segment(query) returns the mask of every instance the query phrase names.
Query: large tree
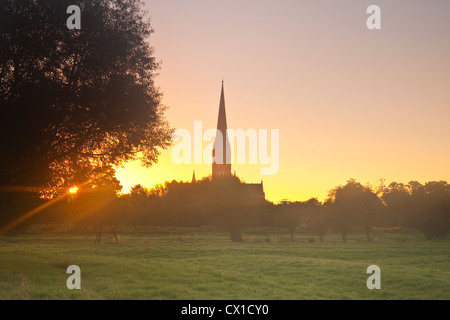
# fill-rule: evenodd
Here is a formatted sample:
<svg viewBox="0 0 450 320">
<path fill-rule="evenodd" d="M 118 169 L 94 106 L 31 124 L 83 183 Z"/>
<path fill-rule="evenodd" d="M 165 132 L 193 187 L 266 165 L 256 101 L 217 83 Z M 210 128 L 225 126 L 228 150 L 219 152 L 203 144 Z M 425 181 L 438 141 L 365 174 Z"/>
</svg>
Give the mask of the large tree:
<svg viewBox="0 0 450 320">
<path fill-rule="evenodd" d="M 414 210 L 410 190 L 410 186 L 402 183 L 392 182 L 388 187 L 384 187 L 383 190 L 382 198 L 386 206 L 385 210 L 385 214 L 383 218 L 384 226 L 395 226 L 402 227 L 406 226 L 406 219 L 411 211 Z"/>
<path fill-rule="evenodd" d="M 287 229 L 290 235 L 290 240 L 294 242 L 294 234 L 297 228 L 300 226 L 317 231 L 322 241 L 323 241 L 323 227 L 320 231 L 315 229 L 318 227 L 318 215 L 320 210 L 321 204 L 316 198 L 312 198 L 307 201 L 299 202 L 292 202 L 284 200 L 279 204 L 277 205 L 278 211 L 277 218 L 276 220 L 278 225 Z"/>
<path fill-rule="evenodd" d="M 331 223 L 336 230 L 341 233 L 343 242 L 346 242 L 347 236 L 354 226 L 362 226 L 366 233 L 368 242 L 371 242 L 371 229 L 376 220 L 376 216 L 379 212 L 382 205 L 381 201 L 371 187 L 362 185 L 353 179 L 348 180 L 346 185 L 337 187 L 330 191 L 328 201 L 331 205 Z"/>
<path fill-rule="evenodd" d="M 212 180 L 206 179 L 202 181 L 204 185 L 199 204 L 199 209 L 204 212 L 211 222 L 218 230 L 227 231 L 232 242 L 243 242 L 242 232 L 245 227 L 255 224 L 256 218 L 265 208 L 265 200 L 253 196 L 245 183 L 241 182 L 239 178 L 234 176 L 226 176 Z"/>
<path fill-rule="evenodd" d="M 81 30 L 69 30 L 66 25 L 67 9 L 74 1 L 26 0 L 3 0 L 0 9 L 0 126 L 0 149 L 2 155 L 0 159 L 0 186 L 21 186 L 50 187 L 61 190 L 73 184 L 102 179 L 106 176 L 114 179 L 114 167 L 132 159 L 141 159 L 144 165 L 149 166 L 156 162 L 161 149 L 169 145 L 172 132 L 164 116 L 164 108 L 161 104 L 161 93 L 155 85 L 154 80 L 158 66 L 148 41 L 152 29 L 139 0 L 80 0 L 75 2 L 81 9 Z"/>
<path fill-rule="evenodd" d="M 423 185 L 416 181 L 411 181 L 409 184 L 411 195 L 411 199 L 409 205 L 411 209 L 408 214 L 408 224 L 421 230 L 427 238 L 437 238 L 447 236 L 450 232 L 450 185 L 445 181 L 432 181 L 428 182 Z"/>
</svg>

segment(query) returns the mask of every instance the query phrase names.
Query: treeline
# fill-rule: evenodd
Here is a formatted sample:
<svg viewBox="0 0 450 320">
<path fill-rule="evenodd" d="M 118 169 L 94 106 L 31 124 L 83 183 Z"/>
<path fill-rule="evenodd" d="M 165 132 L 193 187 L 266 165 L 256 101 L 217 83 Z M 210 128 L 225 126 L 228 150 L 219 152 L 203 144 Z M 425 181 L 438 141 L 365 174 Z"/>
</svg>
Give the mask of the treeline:
<svg viewBox="0 0 450 320">
<path fill-rule="evenodd" d="M 335 188 L 330 191 L 327 199 L 322 204 L 314 198 L 304 202 L 294 202 L 284 201 L 276 206 L 276 215 L 278 221 L 274 224 L 285 226 L 293 238 L 296 228 L 303 227 L 317 234 L 322 242 L 326 233 L 330 231 L 341 233 L 343 242 L 346 242 L 347 234 L 356 228 L 362 229 L 366 233 L 368 242 L 372 241 L 371 234 L 374 227 L 397 227 L 412 228 L 421 230 L 427 238 L 445 237 L 450 231 L 450 185 L 444 181 L 434 181 L 423 184 L 413 181 L 406 184 L 394 182 L 386 186 L 382 185 L 374 189 L 370 186 L 365 186 L 351 178 L 346 184 Z"/>
<path fill-rule="evenodd" d="M 376 188 L 362 184 L 352 179 L 330 191 L 327 199 L 323 203 L 314 198 L 299 202 L 283 201 L 277 205 L 256 197 L 245 183 L 234 177 L 213 181 L 208 177 L 193 183 L 173 181 L 148 189 L 138 185 L 132 188 L 130 194 L 118 196 L 115 189 L 95 186 L 82 189 L 76 194 L 57 200 L 30 199 L 30 194 L 24 193 L 22 198 L 16 194 L 10 194 L 15 200 L 8 201 L 9 207 L 2 205 L 2 218 L 0 222 L 4 225 L 11 224 L 33 208 L 54 202 L 20 225 L 38 224 L 61 224 L 73 226 L 94 226 L 97 230 L 109 225 L 113 230 L 122 225 L 133 226 L 158 226 L 197 227 L 209 225 L 219 230 L 228 232 L 232 241 L 242 241 L 242 231 L 251 226 L 269 226 L 285 228 L 293 241 L 295 232 L 304 229 L 314 233 L 323 241 L 328 232 L 339 232 L 344 242 L 351 231 L 356 229 L 363 230 L 367 236 L 367 241 L 371 241 L 371 233 L 374 227 L 400 227 L 420 229 L 427 238 L 446 237 L 450 231 L 450 185 L 444 181 L 434 181 L 423 184 L 413 181 L 406 184 L 393 182 L 387 186 L 382 184 Z"/>
</svg>

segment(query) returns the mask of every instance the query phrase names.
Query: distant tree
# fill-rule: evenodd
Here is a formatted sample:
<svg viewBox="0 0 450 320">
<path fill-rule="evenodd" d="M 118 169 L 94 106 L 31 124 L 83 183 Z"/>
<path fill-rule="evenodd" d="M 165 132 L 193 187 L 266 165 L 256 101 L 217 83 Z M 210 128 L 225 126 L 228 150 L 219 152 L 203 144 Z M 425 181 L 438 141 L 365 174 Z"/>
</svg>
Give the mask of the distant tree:
<svg viewBox="0 0 450 320">
<path fill-rule="evenodd" d="M 301 201 L 293 202 L 284 200 L 279 204 L 277 205 L 278 211 L 277 218 L 276 220 L 278 225 L 282 227 L 287 229 L 290 235 L 291 241 L 294 241 L 294 234 L 299 226 L 303 226 L 310 229 L 315 225 L 316 219 L 316 215 L 321 204 L 316 198 L 312 198 L 307 201 Z"/>
<path fill-rule="evenodd" d="M 450 199 L 445 201 L 436 203 L 435 205 L 430 208 L 429 214 L 422 223 L 421 228 L 425 236 L 430 239 L 439 238 L 443 238 L 450 234 Z"/>
<path fill-rule="evenodd" d="M 310 223 L 310 228 L 319 238 L 321 243 L 323 243 L 323 239 L 329 227 L 329 211 L 327 205 L 327 203 L 321 204 L 320 203 L 315 207 L 314 214 Z"/>
<path fill-rule="evenodd" d="M 197 227 L 208 224 L 207 215 L 202 209 L 206 200 L 205 198 L 206 185 L 210 184 L 209 180 L 204 179 L 195 183 L 174 181 L 165 184 L 167 191 L 164 197 L 164 206 L 168 216 L 172 219 L 168 220 L 177 225 L 187 227 Z"/>
<path fill-rule="evenodd" d="M 408 216 L 408 221 L 410 226 L 420 229 L 427 238 L 438 238 L 447 236 L 450 232 L 450 185 L 445 181 L 431 181 L 423 185 L 415 181 L 409 183 L 411 195 L 410 207 L 412 208 Z"/>
<path fill-rule="evenodd" d="M 149 198 L 149 190 L 141 185 L 139 184 L 131 188 L 130 193 L 122 196 L 122 197 L 127 204 L 127 214 L 126 223 L 133 225 L 144 225 L 149 224 L 150 215 L 151 207 L 151 202 Z"/>
<path fill-rule="evenodd" d="M 322 212 L 321 211 L 320 209 L 322 205 L 321 201 L 320 203 L 317 198 L 310 198 L 309 200 L 302 202 L 301 201 L 300 210 L 301 213 L 300 216 L 301 225 L 305 225 L 307 229 L 311 229 L 312 226 L 317 217 L 318 213 Z"/>
<path fill-rule="evenodd" d="M 166 225 L 162 221 L 162 217 L 167 217 L 164 206 L 164 197 L 167 192 L 167 188 L 162 185 L 157 185 L 150 189 L 138 184 L 131 188 L 130 193 L 123 195 L 120 197 L 125 207 L 126 216 L 123 223 L 134 226 L 159 225 Z"/>
<path fill-rule="evenodd" d="M 256 222 L 256 218 L 262 209 L 264 211 L 265 201 L 252 196 L 247 186 L 236 177 L 231 176 L 211 181 L 205 185 L 202 195 L 203 202 L 201 206 L 208 217 L 210 222 L 220 230 L 228 231 L 231 242 L 243 242 L 242 230 L 247 226 Z"/>
<path fill-rule="evenodd" d="M 383 218 L 383 224 L 386 226 L 406 226 L 406 219 L 409 213 L 413 209 L 411 206 L 411 197 L 410 190 L 409 186 L 401 183 L 393 182 L 382 191 L 382 199 L 386 205 L 386 213 Z"/>
<path fill-rule="evenodd" d="M 53 187 L 57 190 L 65 190 L 72 185 L 112 171 L 114 167 L 129 160 L 141 158 L 143 165 L 149 166 L 156 162 L 161 149 L 169 145 L 172 131 L 163 115 L 164 108 L 161 104 L 161 93 L 155 85 L 154 80 L 158 66 L 148 41 L 152 29 L 141 8 L 141 0 L 82 0 L 75 2 L 81 9 L 81 30 L 69 30 L 66 26 L 66 8 L 74 2 L 69 0 L 52 1 L 4 0 L 0 7 L 0 126 L 0 149 L 2 153 L 0 160 L 0 186 L 22 186 Z"/>
<path fill-rule="evenodd" d="M 144 199 L 148 197 L 150 192 L 147 188 L 143 187 L 141 184 L 137 184 L 130 189 L 130 195 L 135 198 L 140 198 Z"/>
<path fill-rule="evenodd" d="M 368 242 L 371 242 L 371 229 L 373 225 L 375 216 L 379 212 L 381 205 L 381 201 L 375 193 L 370 187 L 364 186 L 352 179 L 350 179 L 346 185 L 337 187 L 330 191 L 329 196 L 329 200 L 332 209 L 331 222 L 335 229 L 341 233 L 343 242 L 346 242 L 347 235 L 352 229 L 354 227 L 359 225 L 363 227 L 366 232 Z"/>
<path fill-rule="evenodd" d="M 283 200 L 280 204 L 277 205 L 277 220 L 276 218 L 277 224 L 281 227 L 286 228 L 289 233 L 291 241 L 294 241 L 294 235 L 295 231 L 300 224 L 300 220 L 297 203 L 294 203 L 287 200 Z"/>
<path fill-rule="evenodd" d="M 269 227 L 275 226 L 276 224 L 276 219 L 277 207 L 274 203 L 266 200 L 260 211 L 258 211 L 257 218 L 256 216 L 258 226 Z"/>
<path fill-rule="evenodd" d="M 89 226 L 93 228 L 96 235 L 95 243 L 100 243 L 105 228 L 109 228 L 113 235 L 116 243 L 118 242 L 117 231 L 117 227 L 123 220 L 126 213 L 122 209 L 117 193 L 121 186 L 118 183 L 114 185 L 87 185 L 79 188 L 76 194 L 73 195 L 70 205 L 70 209 L 72 213 L 69 222 L 75 225 L 82 226 Z"/>
</svg>

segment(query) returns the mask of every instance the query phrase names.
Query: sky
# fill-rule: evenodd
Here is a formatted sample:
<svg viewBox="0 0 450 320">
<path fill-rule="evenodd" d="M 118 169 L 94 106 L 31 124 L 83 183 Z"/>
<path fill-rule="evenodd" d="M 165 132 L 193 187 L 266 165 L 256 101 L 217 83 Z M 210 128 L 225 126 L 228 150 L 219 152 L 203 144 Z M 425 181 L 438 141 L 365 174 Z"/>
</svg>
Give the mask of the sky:
<svg viewBox="0 0 450 320">
<path fill-rule="evenodd" d="M 257 0 L 188 0 L 146 0 L 144 7 L 148 12 L 154 32 L 150 41 L 161 67 L 156 83 L 164 94 L 162 102 L 169 108 L 166 115 L 172 127 L 194 132 L 194 121 L 202 121 L 203 131 L 216 127 L 222 78 L 224 87 L 228 129 L 279 129 L 279 171 L 272 175 L 261 175 L 262 163 L 232 165 L 240 179 L 250 183 L 263 181 L 267 200 L 277 202 L 283 199 L 303 201 L 313 197 L 324 200 L 331 189 L 353 178 L 362 183 L 377 186 L 382 178 L 386 184 L 397 182 L 444 180 L 450 181 L 450 105 L 450 1 L 380 0 L 307 0 Z M 152 187 L 167 180 L 191 181 L 193 169 L 198 179 L 211 174 L 211 166 L 207 164 L 174 164 L 171 148 L 162 152 L 159 162 L 149 169 L 144 168 L 137 162 L 128 163 L 116 172 L 125 193 L 136 184 Z M 381 30 L 369 30 L 365 24 L 368 18 L 367 7 L 374 4 L 381 8 Z"/>
</svg>

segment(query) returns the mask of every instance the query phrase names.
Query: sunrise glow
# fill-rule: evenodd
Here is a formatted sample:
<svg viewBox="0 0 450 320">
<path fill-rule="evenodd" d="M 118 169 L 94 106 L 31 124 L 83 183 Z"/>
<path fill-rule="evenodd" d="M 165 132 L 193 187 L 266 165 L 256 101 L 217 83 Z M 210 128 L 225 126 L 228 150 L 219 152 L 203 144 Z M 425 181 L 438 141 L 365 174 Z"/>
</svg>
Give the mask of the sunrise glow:
<svg viewBox="0 0 450 320">
<path fill-rule="evenodd" d="M 261 165 L 232 165 L 232 171 L 247 182 L 256 183 L 263 181 L 267 199 L 271 201 L 289 200 L 306 200 L 311 197 L 326 198 L 328 191 L 352 178 L 376 186 L 381 179 L 406 183 L 413 181 L 450 180 L 448 139 L 450 135 L 450 100 L 448 90 L 450 84 L 449 39 L 445 32 L 448 21 L 445 10 L 438 11 L 425 2 L 418 4 L 406 14 L 402 14 L 402 5 L 391 1 L 382 1 L 384 25 L 380 31 L 370 31 L 365 27 L 367 5 L 360 3 L 286 1 L 281 4 L 273 2 L 145 1 L 155 31 L 151 38 L 156 57 L 162 61 L 160 73 L 155 80 L 163 92 L 163 103 L 168 106 L 167 116 L 173 128 L 185 128 L 193 134 L 194 121 L 203 121 L 203 129 L 216 128 L 222 77 L 224 82 L 228 129 L 280 129 L 279 170 L 276 175 L 260 175 Z M 211 174 L 211 165 L 173 164 L 170 148 L 163 151 L 157 164 L 149 169 L 141 168 L 137 162 L 128 163 L 116 173 L 126 192 L 137 183 L 149 187 L 172 180 L 190 181 L 194 170 L 198 179 Z"/>
<path fill-rule="evenodd" d="M 69 194 L 72 194 L 73 195 L 77 193 L 79 189 L 78 187 L 74 186 L 75 187 L 71 187 L 69 190 Z"/>
</svg>

